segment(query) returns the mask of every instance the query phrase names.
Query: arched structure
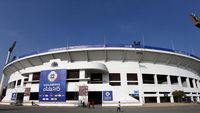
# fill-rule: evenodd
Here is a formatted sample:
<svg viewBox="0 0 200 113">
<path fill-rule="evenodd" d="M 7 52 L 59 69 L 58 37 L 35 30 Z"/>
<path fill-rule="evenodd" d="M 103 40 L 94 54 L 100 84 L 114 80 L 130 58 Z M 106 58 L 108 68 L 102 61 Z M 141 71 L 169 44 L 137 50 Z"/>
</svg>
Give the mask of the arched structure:
<svg viewBox="0 0 200 113">
<path fill-rule="evenodd" d="M 100 104 L 103 106 L 115 106 L 120 100 L 122 105 L 131 106 L 154 102 L 156 103 L 167 102 L 173 103 L 178 100 L 172 96 L 172 92 L 176 90 L 181 90 L 185 92 L 186 96 L 183 101 L 199 101 L 200 97 L 200 59 L 194 55 L 179 51 L 168 49 L 155 47 L 135 45 L 94 45 L 92 46 L 74 46 L 63 48 L 52 49 L 46 52 L 36 53 L 23 56 L 9 63 L 5 66 L 3 71 L 5 75 L 9 77 L 8 88 L 5 96 L 2 102 L 6 103 L 10 103 L 17 100 L 21 102 L 25 105 L 30 105 L 32 101 L 45 106 L 77 106 L 82 102 L 95 101 L 96 104 Z"/>
</svg>

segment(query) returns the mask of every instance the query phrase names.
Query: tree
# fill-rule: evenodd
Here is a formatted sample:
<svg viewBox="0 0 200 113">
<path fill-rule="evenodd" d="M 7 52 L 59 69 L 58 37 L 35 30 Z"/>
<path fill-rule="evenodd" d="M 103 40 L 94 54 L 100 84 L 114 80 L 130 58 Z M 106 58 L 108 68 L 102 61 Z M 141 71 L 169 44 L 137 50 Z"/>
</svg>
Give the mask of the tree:
<svg viewBox="0 0 200 113">
<path fill-rule="evenodd" d="M 178 90 L 176 90 L 172 92 L 172 95 L 179 100 L 177 101 L 180 102 L 181 102 L 181 98 L 184 97 L 185 97 L 185 95 L 184 91 Z"/>
</svg>

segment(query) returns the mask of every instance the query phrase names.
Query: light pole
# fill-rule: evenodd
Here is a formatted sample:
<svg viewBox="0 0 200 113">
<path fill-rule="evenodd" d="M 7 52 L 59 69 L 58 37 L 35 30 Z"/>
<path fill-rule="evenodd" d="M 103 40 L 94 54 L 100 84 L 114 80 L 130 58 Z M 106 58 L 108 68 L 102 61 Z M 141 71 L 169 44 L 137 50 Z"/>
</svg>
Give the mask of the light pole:
<svg viewBox="0 0 200 113">
<path fill-rule="evenodd" d="M 12 45 L 8 50 L 7 57 L 6 58 L 5 65 L 8 63 L 12 52 L 16 44 L 16 41 L 14 41 L 14 43 Z M 1 78 L 0 85 L 0 102 L 2 98 L 3 88 L 3 84 L 5 75 L 3 73 Z"/>
</svg>

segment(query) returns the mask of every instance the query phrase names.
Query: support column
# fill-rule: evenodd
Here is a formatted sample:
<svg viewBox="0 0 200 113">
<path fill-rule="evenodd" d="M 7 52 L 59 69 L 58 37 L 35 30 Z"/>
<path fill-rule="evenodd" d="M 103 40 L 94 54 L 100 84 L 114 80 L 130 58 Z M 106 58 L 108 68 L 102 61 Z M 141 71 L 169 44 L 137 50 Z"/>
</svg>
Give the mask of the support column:
<svg viewBox="0 0 200 113">
<path fill-rule="evenodd" d="M 154 84 L 157 85 L 158 84 L 157 75 L 156 73 L 154 76 Z"/>
<path fill-rule="evenodd" d="M 190 84 L 188 76 L 186 79 L 187 87 L 190 88 L 191 87 Z"/>
<path fill-rule="evenodd" d="M 139 92 L 139 96 L 140 100 L 139 98 L 140 102 L 140 103 L 144 104 L 145 102 L 143 88 L 143 80 L 142 75 L 141 66 L 139 65 L 141 65 L 138 61 L 138 74 L 137 72 L 138 76 L 138 80 Z"/>
<path fill-rule="evenodd" d="M 170 75 L 167 75 L 167 81 L 168 85 L 171 85 Z"/>
<path fill-rule="evenodd" d="M 194 99 L 192 93 L 191 94 L 191 101 L 194 102 Z"/>
<path fill-rule="evenodd" d="M 200 97 L 197 93 L 197 102 L 199 102 L 200 101 Z"/>
<path fill-rule="evenodd" d="M 87 105 L 88 99 L 88 95 L 86 96 L 79 96 L 79 102 L 85 102 Z M 85 79 L 86 77 L 86 73 L 85 70 L 80 70 L 79 75 L 80 80 L 81 79 Z M 76 85 L 78 92 L 79 90 L 79 86 L 88 86 L 87 81 L 85 80 L 84 81 L 80 81 L 79 84 Z M 88 89 L 89 91 L 89 86 Z"/>
<path fill-rule="evenodd" d="M 182 86 L 181 77 L 179 75 L 178 77 L 178 83 L 181 88 Z"/>
<path fill-rule="evenodd" d="M 200 88 L 200 81 L 198 80 L 197 79 L 197 83 L 199 90 Z"/>
<path fill-rule="evenodd" d="M 197 88 L 195 81 L 195 79 L 192 79 L 192 83 L 194 88 Z"/>
<path fill-rule="evenodd" d="M 84 79 L 85 77 L 85 70 L 80 70 L 79 73 L 79 77 L 80 79 Z"/>
<path fill-rule="evenodd" d="M 172 94 L 170 97 L 170 102 L 173 103 L 174 103 L 174 99 Z"/>
<path fill-rule="evenodd" d="M 157 74 L 155 74 L 154 77 L 154 83 L 156 86 L 157 88 L 158 83 Z M 159 92 L 157 92 L 157 103 L 160 103 L 160 99 Z"/>
<path fill-rule="evenodd" d="M 200 88 L 199 86 L 199 82 L 197 78 L 195 81 L 196 86 L 197 84 L 197 89 Z"/>
<path fill-rule="evenodd" d="M 24 86 L 26 90 L 26 88 L 31 88 L 31 84 L 33 83 L 30 83 L 31 80 L 32 82 L 33 74 L 32 73 L 28 75 L 28 80 L 29 82 L 25 84 L 27 85 Z M 23 101 L 25 102 L 29 102 L 30 100 L 30 95 L 28 96 L 24 96 Z M 24 79 L 23 82 L 22 84 L 24 84 Z M 31 92 L 31 89 L 30 90 Z M 39 93 L 39 92 L 38 91 L 38 93 Z"/>
<path fill-rule="evenodd" d="M 160 103 L 160 97 L 158 93 L 157 96 L 157 103 Z"/>
<path fill-rule="evenodd" d="M 127 77 L 126 73 L 120 73 L 121 83 L 122 88 L 123 87 L 127 85 L 127 81 L 126 83 L 127 80 L 126 77 Z"/>
<path fill-rule="evenodd" d="M 32 81 L 33 78 L 33 74 L 29 74 L 28 81 Z"/>
</svg>

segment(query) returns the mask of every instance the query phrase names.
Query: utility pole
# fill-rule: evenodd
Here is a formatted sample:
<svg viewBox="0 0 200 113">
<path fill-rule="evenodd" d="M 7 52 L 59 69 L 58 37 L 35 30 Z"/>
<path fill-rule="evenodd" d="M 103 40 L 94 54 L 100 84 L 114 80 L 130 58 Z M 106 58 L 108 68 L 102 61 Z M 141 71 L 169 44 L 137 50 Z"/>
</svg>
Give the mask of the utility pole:
<svg viewBox="0 0 200 113">
<path fill-rule="evenodd" d="M 16 41 L 14 41 L 14 42 L 10 48 L 8 50 L 7 57 L 6 58 L 5 65 L 9 62 L 10 58 L 12 52 L 15 47 L 16 43 Z M 4 73 L 3 73 L 1 78 L 0 85 L 0 102 L 2 98 L 3 88 L 4 77 L 5 77 Z"/>
</svg>

